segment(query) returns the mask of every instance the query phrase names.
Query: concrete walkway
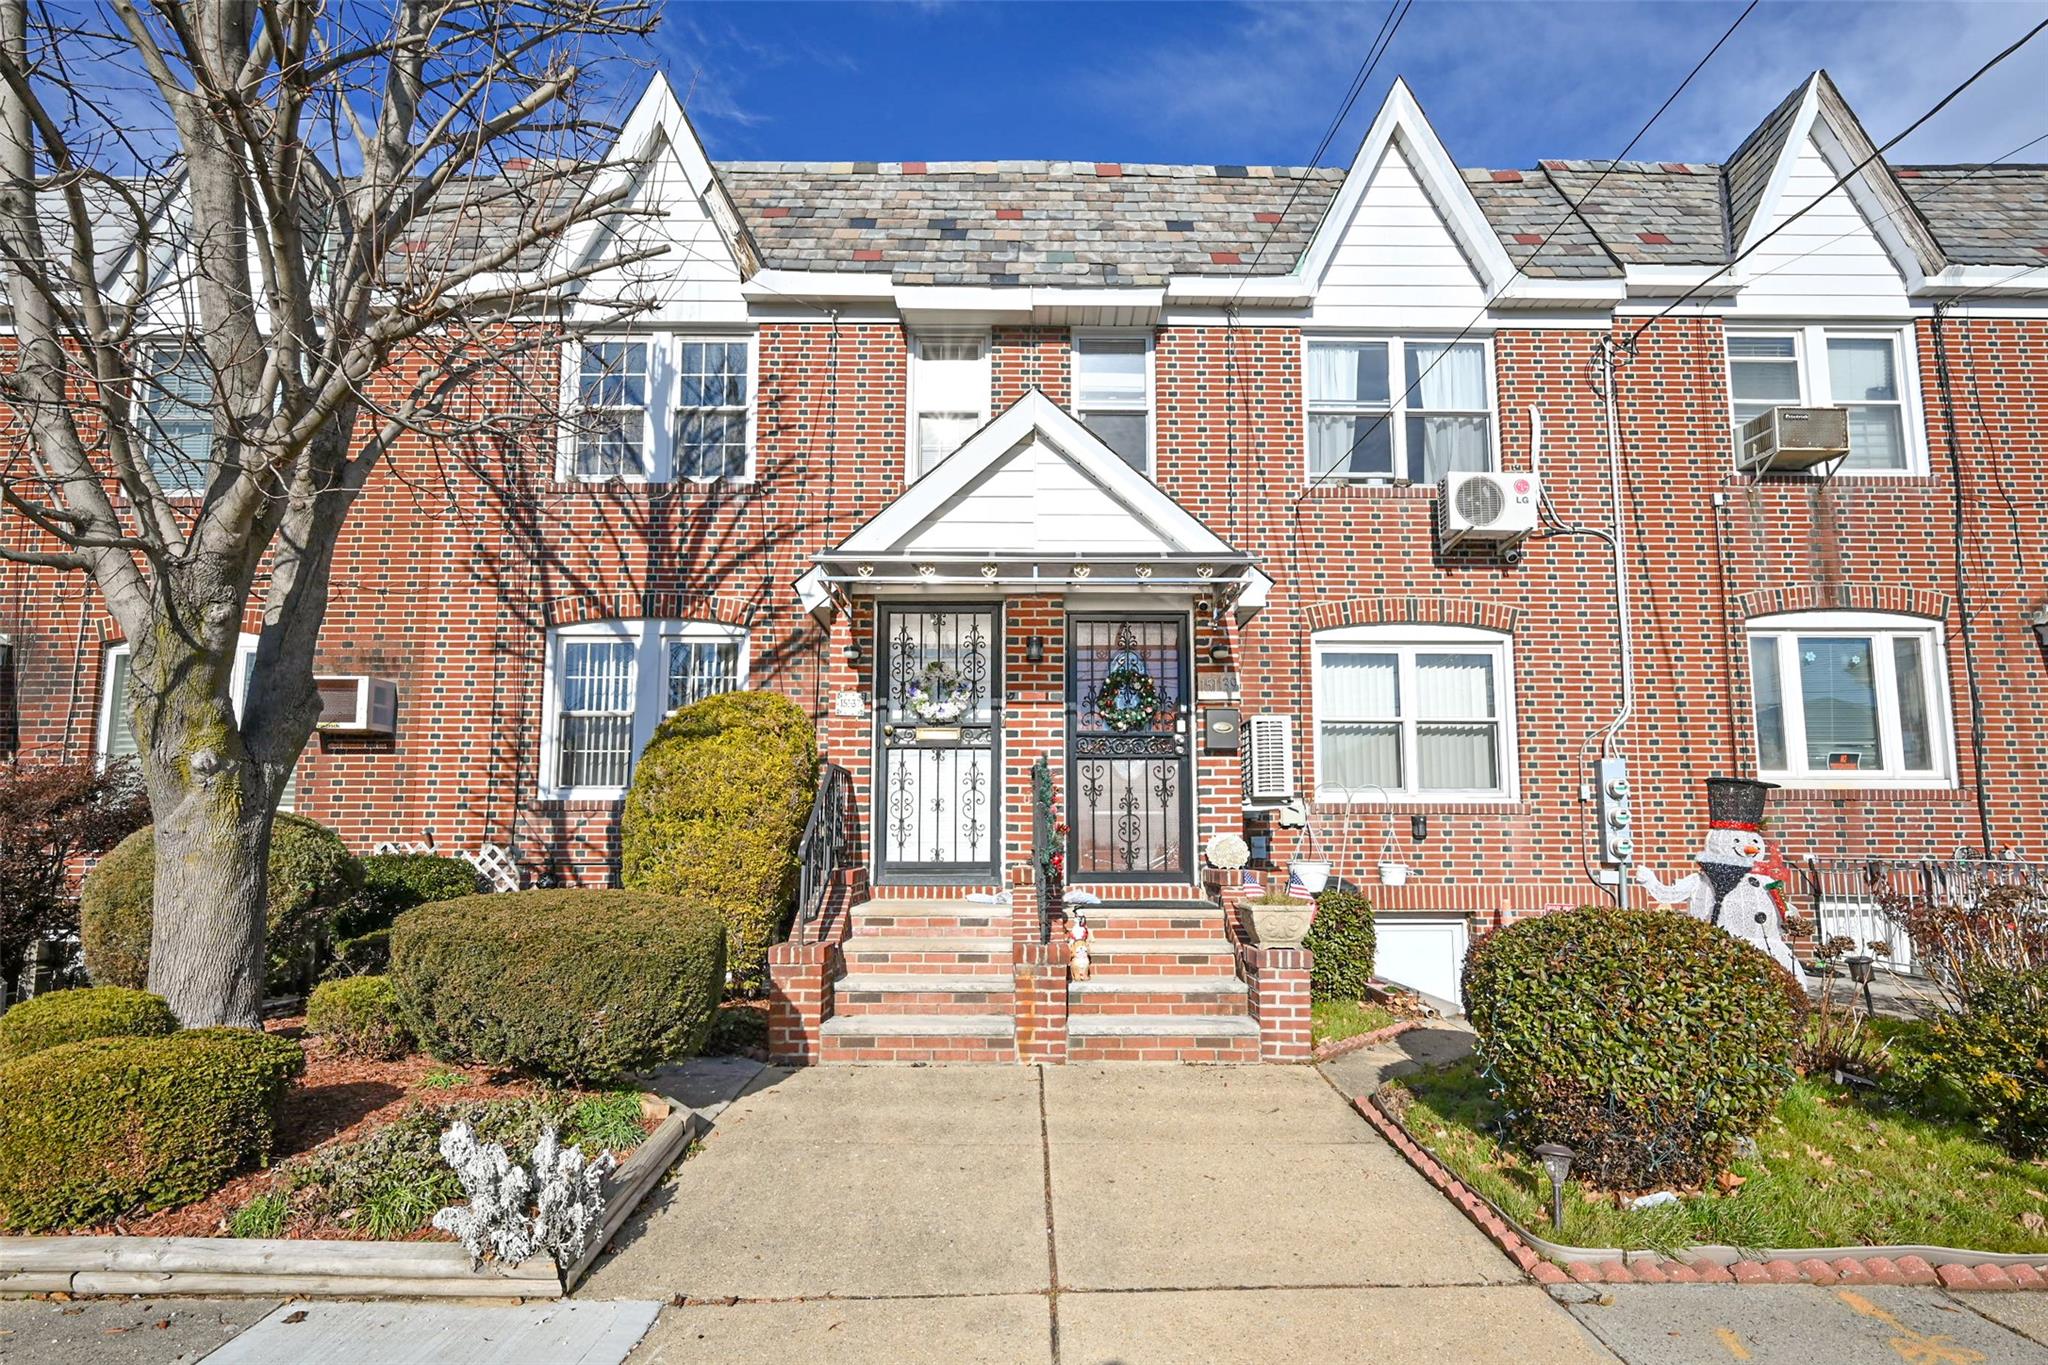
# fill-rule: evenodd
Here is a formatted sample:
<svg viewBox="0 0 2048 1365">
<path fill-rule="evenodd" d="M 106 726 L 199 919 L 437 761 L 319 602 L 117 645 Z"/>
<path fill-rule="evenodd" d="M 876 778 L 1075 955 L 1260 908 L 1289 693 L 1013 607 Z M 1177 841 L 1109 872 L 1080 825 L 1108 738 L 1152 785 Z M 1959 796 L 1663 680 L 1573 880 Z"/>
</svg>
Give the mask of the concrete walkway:
<svg viewBox="0 0 2048 1365">
<path fill-rule="evenodd" d="M 1615 1358 L 1425 1185 L 1313 1069 L 1117 1066 L 1047 1068 L 830 1068 L 761 1074 L 603 1260 L 578 1297 L 677 1301 L 661 1315 L 632 1361 L 839 1361 L 1143 1362 L 1191 1360 L 1610 1361 Z"/>
</svg>

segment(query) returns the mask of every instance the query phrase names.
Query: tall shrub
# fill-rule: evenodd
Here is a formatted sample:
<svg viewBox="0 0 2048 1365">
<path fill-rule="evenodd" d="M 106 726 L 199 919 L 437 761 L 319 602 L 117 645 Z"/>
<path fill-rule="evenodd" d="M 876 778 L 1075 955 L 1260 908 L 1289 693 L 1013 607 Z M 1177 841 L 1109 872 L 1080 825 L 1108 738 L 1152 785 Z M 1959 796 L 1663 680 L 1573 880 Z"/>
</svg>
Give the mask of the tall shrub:
<svg viewBox="0 0 2048 1365">
<path fill-rule="evenodd" d="M 148 820 L 147 802 L 133 763 L 122 761 L 103 766 L 90 762 L 42 765 L 19 763 L 0 764 L 0 1001 L 21 982 L 39 943 L 65 938 L 77 929 L 78 904 L 70 867 L 76 858 L 106 852 Z"/>
<path fill-rule="evenodd" d="M 621 819 L 622 881 L 627 888 L 670 897 L 717 913 L 728 927 L 728 967 L 743 985 L 763 979 L 768 949 L 793 909 L 798 870 L 797 849 L 815 791 L 817 760 L 816 733 L 803 711 L 785 696 L 768 692 L 737 692 L 714 696 L 678 710 L 658 727 L 635 771 Z"/>
<path fill-rule="evenodd" d="M 1311 992 L 1314 999 L 1355 1001 L 1364 998 L 1373 971 L 1376 952 L 1376 932 L 1371 903 L 1357 891 L 1332 889 L 1317 897 L 1315 916 L 1303 945 L 1312 953 Z"/>
<path fill-rule="evenodd" d="M 1575 1170 L 1597 1185 L 1625 1189 L 1699 1185 L 1724 1166 L 1738 1141 L 1758 1130 L 1790 1084 L 1806 1006 L 1802 988 L 1765 954 L 1681 912 L 1590 906 L 1524 920 L 1481 939 L 1468 953 L 1463 990 L 1481 1056 L 1495 1078 L 1508 1121 L 1523 1143 L 1561 1142 L 1577 1152 Z"/>
</svg>

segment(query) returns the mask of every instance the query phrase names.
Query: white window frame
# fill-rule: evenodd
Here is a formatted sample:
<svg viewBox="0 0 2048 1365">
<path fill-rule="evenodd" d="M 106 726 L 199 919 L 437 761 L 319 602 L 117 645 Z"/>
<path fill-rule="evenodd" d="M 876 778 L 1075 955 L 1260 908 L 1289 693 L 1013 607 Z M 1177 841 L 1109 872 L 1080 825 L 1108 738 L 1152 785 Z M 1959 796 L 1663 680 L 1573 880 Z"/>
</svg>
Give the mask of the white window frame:
<svg viewBox="0 0 2048 1365">
<path fill-rule="evenodd" d="M 152 454 L 161 433 L 157 418 L 151 410 L 152 400 L 172 401 L 167 390 L 158 380 L 183 360 L 193 360 L 205 367 L 211 384 L 210 361 L 195 338 L 158 337 L 143 343 L 137 353 L 147 374 L 136 376 L 129 427 L 139 448 L 131 454 L 149 472 L 166 498 L 174 500 L 201 500 L 207 492 L 208 472 L 205 463 L 192 472 L 199 482 L 197 487 L 165 487 L 163 476 Z M 217 435 L 218 412 L 209 411 L 209 431 Z"/>
<path fill-rule="evenodd" d="M 1463 414 L 1469 410 L 1417 408 L 1410 403 L 1406 375 L 1407 345 L 1476 345 L 1482 349 L 1488 420 L 1488 473 L 1501 471 L 1499 401 L 1495 351 L 1492 336 L 1426 333 L 1320 332 L 1303 332 L 1299 358 L 1302 429 L 1301 461 L 1307 483 L 1344 483 L 1368 485 L 1411 485 L 1407 444 L 1407 417 L 1427 413 Z M 1389 393 L 1386 422 L 1390 432 L 1390 474 L 1321 473 L 1314 467 L 1309 433 L 1310 419 L 1315 410 L 1309 388 L 1311 347 L 1319 343 L 1383 343 L 1388 347 Z M 1323 412 L 1355 412 L 1375 415 L 1381 410 L 1373 404 L 1325 406 Z"/>
<path fill-rule="evenodd" d="M 987 330 L 938 328 L 910 333 L 908 340 L 908 361 L 906 367 L 906 423 L 905 474 L 907 482 L 913 482 L 929 470 L 919 468 L 920 371 L 924 364 L 922 349 L 927 342 L 975 341 L 980 346 L 980 368 L 979 401 L 974 413 L 978 426 L 987 422 L 991 412 L 993 387 L 993 335 Z M 947 452 L 939 457 L 940 463 L 953 452 Z"/>
<path fill-rule="evenodd" d="M 1852 468 L 1843 460 L 1831 463 L 1832 477 L 1884 479 L 1923 476 L 1928 473 L 1924 411 L 1919 390 L 1916 338 L 1912 324 L 1826 323 L 1770 324 L 1732 321 L 1724 324 L 1724 381 L 1731 434 L 1731 464 L 1739 473 L 1739 429 L 1736 425 L 1733 371 L 1736 361 L 1729 356 L 1725 338 L 1738 335 L 1792 337 L 1799 389 L 1798 406 L 1835 407 L 1827 346 L 1829 339 L 1889 341 L 1894 346 L 1905 465 L 1895 469 Z"/>
<path fill-rule="evenodd" d="M 636 333 L 598 332 L 569 341 L 563 349 L 562 410 L 571 417 L 561 423 L 555 480 L 562 483 L 656 485 L 684 482 L 702 485 L 723 482 L 738 485 L 751 485 L 756 479 L 759 430 L 759 343 L 754 332 L 649 331 Z M 573 415 L 581 410 L 581 367 L 585 343 L 646 345 L 649 351 L 645 415 L 646 473 L 585 476 L 577 472 L 578 429 Z M 743 344 L 747 347 L 746 456 L 740 475 L 682 476 L 677 473 L 676 457 L 682 409 L 680 405 L 683 347 L 690 344 Z"/>
<path fill-rule="evenodd" d="M 1083 409 L 1111 414 L 1139 414 L 1145 418 L 1145 441 L 1143 473 L 1149 478 L 1156 476 L 1157 460 L 1156 345 L 1152 331 L 1098 328 L 1074 330 L 1070 336 L 1069 357 L 1069 377 L 1070 411 L 1086 426 Z M 1081 354 L 1090 341 L 1126 342 L 1137 341 L 1143 345 L 1145 395 L 1141 403 L 1092 402 L 1084 405 L 1081 394 Z"/>
<path fill-rule="evenodd" d="M 132 658 L 131 646 L 125 642 L 116 642 L 103 649 L 95 754 L 98 764 L 103 767 L 113 760 L 110 750 L 116 703 L 114 684 L 116 658 Z M 247 671 L 256 653 L 259 636 L 243 631 L 238 637 L 236 658 L 230 678 L 230 703 L 238 722 L 244 707 L 247 685 Z M 279 810 L 289 813 L 295 806 L 294 785 L 289 780 L 277 806 Z"/>
<path fill-rule="evenodd" d="M 751 666 L 749 636 L 744 628 L 713 622 L 660 618 L 627 618 L 596 621 L 552 628 L 547 632 L 543 690 L 541 786 L 543 800 L 616 800 L 624 797 L 627 786 L 565 786 L 560 783 L 560 670 L 564 642 L 620 640 L 634 645 L 633 719 L 628 777 L 657 726 L 668 714 L 667 643 L 675 639 L 708 640 L 737 643 L 738 655 L 734 679 L 735 691 L 748 687 Z"/>
<path fill-rule="evenodd" d="M 1954 719 L 1948 696 L 1944 627 L 1935 619 L 1891 613 L 1822 611 L 1789 613 L 1752 618 L 1745 623 L 1743 667 L 1750 672 L 1749 720 L 1754 730 L 1753 755 L 1759 778 L 1789 787 L 1812 789 L 1921 789 L 1954 787 Z M 1805 710 L 1795 646 L 1800 637 L 1871 638 L 1873 683 L 1878 707 L 1881 769 L 1856 771 L 1814 770 L 1806 765 Z M 1922 642 L 1931 769 L 1915 770 L 1904 768 L 1902 731 L 1892 639 L 1912 635 Z M 1777 656 L 1787 767 L 1777 770 L 1764 767 L 1751 644 L 1758 636 L 1773 640 Z"/>
<path fill-rule="evenodd" d="M 1320 803 L 1363 805 L 1465 803 L 1513 804 L 1519 797 L 1513 637 L 1507 633 L 1475 627 L 1391 624 L 1331 628 L 1311 635 L 1312 740 L 1315 757 L 1315 799 Z M 1400 788 L 1346 788 L 1327 784 L 1322 777 L 1325 754 L 1321 728 L 1326 712 L 1322 658 L 1326 652 L 1350 653 L 1364 650 L 1398 655 L 1400 693 L 1405 703 L 1418 695 L 1414 682 L 1416 654 L 1446 652 L 1485 653 L 1494 657 L 1498 744 L 1496 759 L 1500 787 L 1480 790 L 1423 789 L 1413 785 L 1419 773 L 1417 731 L 1421 719 L 1406 706 L 1400 717 L 1402 772 L 1408 785 Z"/>
</svg>

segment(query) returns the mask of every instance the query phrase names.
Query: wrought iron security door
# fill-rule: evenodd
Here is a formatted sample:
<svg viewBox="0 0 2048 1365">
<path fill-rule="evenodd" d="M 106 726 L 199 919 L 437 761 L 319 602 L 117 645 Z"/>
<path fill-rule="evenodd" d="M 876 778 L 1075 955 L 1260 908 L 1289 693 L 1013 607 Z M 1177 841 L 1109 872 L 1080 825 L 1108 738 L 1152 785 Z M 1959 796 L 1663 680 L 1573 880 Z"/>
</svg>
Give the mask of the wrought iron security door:
<svg viewBox="0 0 2048 1365">
<path fill-rule="evenodd" d="M 950 879 L 988 881 L 996 875 L 1000 774 L 996 738 L 1000 721 L 999 612 L 991 607 L 924 606 L 883 608 L 879 625 L 879 651 L 885 682 L 876 710 L 881 863 L 876 872 L 881 880 Z"/>
<path fill-rule="evenodd" d="M 1068 738 L 1072 849 L 1070 880 L 1171 880 L 1188 875 L 1192 824 L 1188 721 L 1189 677 L 1187 623 L 1183 617 L 1131 615 L 1111 618 L 1073 618 L 1068 653 Z"/>
</svg>

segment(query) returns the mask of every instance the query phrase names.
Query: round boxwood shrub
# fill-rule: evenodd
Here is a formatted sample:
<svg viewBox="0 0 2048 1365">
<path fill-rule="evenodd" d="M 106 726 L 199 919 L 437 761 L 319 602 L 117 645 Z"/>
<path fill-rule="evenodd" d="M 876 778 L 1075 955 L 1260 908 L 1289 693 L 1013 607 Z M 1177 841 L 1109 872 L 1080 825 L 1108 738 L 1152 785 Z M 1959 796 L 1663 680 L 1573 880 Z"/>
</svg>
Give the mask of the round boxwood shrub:
<svg viewBox="0 0 2048 1365">
<path fill-rule="evenodd" d="M 1466 1008 L 1514 1133 L 1524 1145 L 1559 1141 L 1576 1151 L 1574 1170 L 1598 1186 L 1621 1189 L 1698 1186 L 1724 1167 L 1739 1139 L 1753 1134 L 1776 1106 L 1793 1077 L 1792 1060 L 1804 1021 L 1805 993 L 1770 957 L 1681 912 L 1589 906 L 1517 922 L 1478 941 L 1469 952 L 1463 977 Z"/>
<path fill-rule="evenodd" d="M 400 916 L 391 930 L 389 978 L 408 1028 L 426 1051 L 443 1060 L 512 1069 L 576 1083 L 614 1081 L 656 1064 L 696 1053 L 704 1043 L 723 990 L 726 928 L 717 913 L 669 898 L 616 890 L 539 890 L 472 897 L 422 906 Z"/>
<path fill-rule="evenodd" d="M 387 976 L 363 975 L 323 983 L 312 992 L 308 1002 L 306 1026 L 309 1033 L 327 1039 L 339 1052 L 388 1061 L 410 1054 L 414 1042 L 398 1007 L 397 998 Z"/>
<path fill-rule="evenodd" d="M 313 979 L 329 941 L 329 923 L 337 908 L 349 901 L 361 886 L 361 867 L 335 834 L 313 821 L 281 813 L 275 819 L 268 865 L 267 986 L 274 992 L 296 991 Z M 81 935 L 88 972 L 95 984 L 139 988 L 147 984 L 154 891 L 153 827 L 145 827 L 123 840 L 86 876 L 81 891 Z"/>
<path fill-rule="evenodd" d="M 1375 965 L 1376 937 L 1371 903 L 1354 890 L 1332 889 L 1318 896 L 1316 913 L 1303 945 L 1312 953 L 1311 994 L 1313 999 L 1354 1001 L 1363 999 Z"/>
<path fill-rule="evenodd" d="M 175 1207 L 209 1195 L 240 1170 L 267 1161 L 272 1149 L 280 1100 L 305 1063 L 298 1043 L 248 1030 L 201 1028 L 154 1038 L 104 1038 L 68 1044 L 0 1065 L 0 1223 L 18 1233 L 94 1224 L 118 1215 Z"/>
<path fill-rule="evenodd" d="M 35 997 L 0 1015 L 0 1063 L 69 1043 L 94 1038 L 165 1036 L 179 1028 L 176 1018 L 163 998 L 143 991 L 117 987 L 60 990 Z"/>
<path fill-rule="evenodd" d="M 398 915 L 419 905 L 474 895 L 483 890 L 476 868 L 467 860 L 428 853 L 375 854 L 361 859 L 361 891 L 337 912 L 333 928 L 337 940 L 353 939 L 388 928 Z"/>
<path fill-rule="evenodd" d="M 720 914 L 728 928 L 728 962 L 737 982 L 750 986 L 764 979 L 767 950 L 791 915 L 798 876 L 797 849 L 816 787 L 817 752 L 814 728 L 797 704 L 776 692 L 737 692 L 717 695 L 677 710 L 659 726 L 636 767 L 621 818 L 622 882 L 629 889 L 673 897 Z"/>
</svg>

